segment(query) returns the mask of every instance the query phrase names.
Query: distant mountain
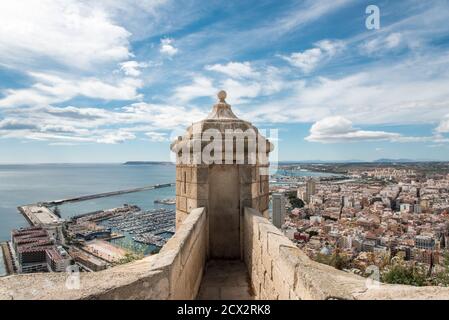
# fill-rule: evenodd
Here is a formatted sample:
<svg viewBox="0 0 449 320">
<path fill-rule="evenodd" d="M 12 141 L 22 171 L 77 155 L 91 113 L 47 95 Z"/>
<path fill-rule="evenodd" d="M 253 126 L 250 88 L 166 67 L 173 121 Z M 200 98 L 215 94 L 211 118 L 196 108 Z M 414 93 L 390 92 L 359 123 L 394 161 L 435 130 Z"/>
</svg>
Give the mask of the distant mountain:
<svg viewBox="0 0 449 320">
<path fill-rule="evenodd" d="M 171 162 L 157 161 L 128 161 L 123 164 L 125 165 L 169 165 L 173 164 Z"/>
<path fill-rule="evenodd" d="M 401 159 L 403 158 L 397 159 L 391 159 L 385 158 L 387 159 L 379 159 L 372 162 L 379 163 L 408 163 L 425 162 L 438 162 L 437 160 L 423 159 Z"/>
<path fill-rule="evenodd" d="M 310 160 L 290 161 L 280 161 L 279 163 L 280 165 L 303 164 L 323 164 L 342 163 L 365 163 L 369 161 L 358 160 L 354 159 L 355 160 Z"/>
<path fill-rule="evenodd" d="M 371 161 L 354 159 L 346 160 L 310 160 L 288 161 L 279 161 L 279 165 L 305 164 L 329 164 L 362 163 L 407 163 L 430 162 L 442 162 L 438 160 L 424 159 L 407 159 L 403 158 L 397 159 L 382 158 L 375 160 Z"/>
</svg>

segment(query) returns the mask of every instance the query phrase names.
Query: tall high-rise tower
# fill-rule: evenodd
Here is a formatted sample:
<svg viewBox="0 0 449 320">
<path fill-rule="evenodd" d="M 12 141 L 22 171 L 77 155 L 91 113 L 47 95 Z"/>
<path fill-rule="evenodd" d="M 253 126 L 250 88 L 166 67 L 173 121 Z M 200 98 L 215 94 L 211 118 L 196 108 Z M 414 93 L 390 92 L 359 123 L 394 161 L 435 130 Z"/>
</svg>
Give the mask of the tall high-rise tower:
<svg viewBox="0 0 449 320">
<path fill-rule="evenodd" d="M 219 101 L 213 108 L 207 118 L 190 126 L 184 136 L 180 137 L 172 143 L 171 150 L 176 153 L 176 219 L 177 225 L 184 220 L 192 209 L 200 207 L 206 207 L 209 221 L 209 253 L 211 258 L 241 258 L 241 226 L 244 207 L 251 207 L 268 216 L 269 197 L 268 168 L 268 155 L 274 146 L 259 133 L 258 129 L 248 122 L 240 119 L 232 112 L 231 106 L 225 102 L 226 92 L 220 91 L 218 95 Z"/>
<path fill-rule="evenodd" d="M 272 223 L 278 228 L 282 228 L 280 227 L 284 224 L 286 209 L 285 207 L 286 203 L 284 196 L 281 194 L 273 194 L 272 197 Z"/>
<path fill-rule="evenodd" d="M 310 178 L 306 181 L 306 199 L 307 203 L 310 203 L 311 197 L 313 195 L 315 195 L 316 191 L 316 184 L 314 179 Z"/>
</svg>

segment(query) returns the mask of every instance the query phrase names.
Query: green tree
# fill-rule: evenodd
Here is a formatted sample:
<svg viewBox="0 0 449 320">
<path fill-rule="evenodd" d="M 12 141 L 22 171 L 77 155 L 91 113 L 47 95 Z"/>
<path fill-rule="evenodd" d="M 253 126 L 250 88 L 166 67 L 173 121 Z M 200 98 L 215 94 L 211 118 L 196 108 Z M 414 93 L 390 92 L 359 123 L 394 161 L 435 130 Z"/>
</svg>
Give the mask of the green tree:
<svg viewBox="0 0 449 320">
<path fill-rule="evenodd" d="M 350 261 L 348 257 L 341 255 L 338 249 L 336 249 L 332 255 L 327 255 L 319 253 L 316 256 L 314 260 L 320 263 L 326 264 L 331 266 L 339 270 L 342 270 L 347 268 L 351 266 Z"/>
<path fill-rule="evenodd" d="M 418 286 L 424 286 L 427 284 L 427 280 L 426 273 L 425 269 L 415 264 L 407 265 L 402 256 L 398 255 L 392 259 L 391 264 L 382 275 L 382 281 L 386 283 L 393 284 L 398 284 Z"/>
<path fill-rule="evenodd" d="M 292 191 L 286 193 L 286 196 L 289 202 L 293 208 L 300 208 L 304 207 L 305 204 L 304 204 L 303 200 L 299 199 L 297 196 L 296 192 Z"/>
<path fill-rule="evenodd" d="M 443 261 L 443 266 L 444 270 L 436 273 L 432 281 L 434 285 L 443 286 L 449 286 L 449 252 L 445 252 L 443 256 L 444 262 Z"/>
<path fill-rule="evenodd" d="M 344 256 L 341 255 L 338 249 L 337 248 L 332 256 L 331 255 L 330 265 L 339 270 L 342 270 L 349 267 L 350 266 L 350 262 L 348 258 Z"/>
</svg>

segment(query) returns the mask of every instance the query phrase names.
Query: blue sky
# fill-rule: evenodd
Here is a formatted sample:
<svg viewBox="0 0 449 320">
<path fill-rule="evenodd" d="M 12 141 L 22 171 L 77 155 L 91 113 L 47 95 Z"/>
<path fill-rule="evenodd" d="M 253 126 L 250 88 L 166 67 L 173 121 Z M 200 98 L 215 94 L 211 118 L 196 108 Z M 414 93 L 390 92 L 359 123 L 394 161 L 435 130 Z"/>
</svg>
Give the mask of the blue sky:
<svg viewBox="0 0 449 320">
<path fill-rule="evenodd" d="M 67 0 L 20 0 L 0 2 L 0 163 L 83 162 L 120 162 L 130 160 L 170 160 L 169 140 L 190 124 L 205 117 L 215 101 L 218 90 L 225 89 L 235 114 L 261 128 L 278 130 L 278 156 L 280 160 L 372 160 L 380 158 L 400 158 L 449 160 L 449 4 L 447 0 L 369 1 L 354 0 L 238 1 L 105 0 L 100 2 Z M 365 28 L 366 7 L 372 4 L 379 6 L 381 22 L 379 31 Z"/>
</svg>

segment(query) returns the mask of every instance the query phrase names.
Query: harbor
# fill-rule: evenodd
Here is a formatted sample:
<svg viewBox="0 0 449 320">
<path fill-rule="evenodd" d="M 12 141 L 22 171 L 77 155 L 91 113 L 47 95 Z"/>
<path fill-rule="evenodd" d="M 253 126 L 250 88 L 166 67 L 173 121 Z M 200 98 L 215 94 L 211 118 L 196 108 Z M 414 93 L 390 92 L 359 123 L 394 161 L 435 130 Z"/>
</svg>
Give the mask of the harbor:
<svg viewBox="0 0 449 320">
<path fill-rule="evenodd" d="M 132 239 L 137 242 L 148 245 L 153 245 L 157 247 L 162 247 L 168 239 L 161 235 L 173 234 L 175 230 L 175 210 L 161 209 L 152 210 L 139 212 L 135 212 L 125 216 L 125 215 L 115 217 L 107 220 L 104 224 L 108 227 L 119 232 L 131 235 Z"/>
<path fill-rule="evenodd" d="M 78 265 L 82 271 L 93 272 L 103 270 L 117 264 L 125 263 L 159 251 L 162 247 L 175 232 L 175 209 L 165 208 L 176 203 L 171 197 L 171 188 L 176 185 L 172 183 L 167 183 L 143 187 L 48 201 L 39 201 L 33 204 L 19 206 L 18 210 L 25 218 L 31 227 L 27 228 L 21 228 L 15 231 L 16 237 L 13 247 L 18 245 L 21 238 L 30 235 L 33 239 L 26 250 L 40 250 L 42 257 L 50 256 L 46 261 L 42 260 L 35 266 L 23 261 L 23 257 L 15 256 L 14 252 L 8 253 L 11 246 L 5 245 L 2 251 L 0 267 L 0 275 L 7 275 L 16 263 L 20 272 L 37 268 L 42 271 L 62 271 L 65 265 L 71 263 Z M 121 200 L 134 202 L 136 198 L 135 194 L 142 198 L 143 191 L 149 191 L 164 188 L 168 190 L 149 197 L 144 209 L 134 204 L 116 204 Z M 95 205 L 95 199 L 108 198 L 102 204 L 110 203 L 115 206 L 110 209 L 103 209 L 99 206 Z M 39 244 L 45 242 L 45 247 L 39 248 Z M 94 205 L 89 208 L 85 203 L 90 203 Z M 134 194 L 125 198 L 121 195 Z M 67 212 L 67 205 L 72 209 Z M 153 209 L 148 209 L 150 203 Z M 157 195 L 163 196 L 158 200 Z"/>
</svg>

